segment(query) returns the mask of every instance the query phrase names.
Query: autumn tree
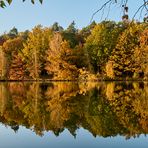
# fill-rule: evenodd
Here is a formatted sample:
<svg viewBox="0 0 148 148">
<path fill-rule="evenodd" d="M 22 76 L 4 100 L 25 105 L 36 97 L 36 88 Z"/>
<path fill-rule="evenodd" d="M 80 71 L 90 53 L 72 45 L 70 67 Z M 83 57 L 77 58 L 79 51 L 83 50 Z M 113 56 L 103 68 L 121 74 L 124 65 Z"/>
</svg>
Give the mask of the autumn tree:
<svg viewBox="0 0 148 148">
<path fill-rule="evenodd" d="M 47 28 L 43 28 L 39 25 L 40 26 L 36 26 L 31 32 L 29 32 L 27 40 L 25 44 L 24 45 L 23 53 L 25 64 L 26 62 L 27 69 L 29 73 L 29 76 L 34 79 L 37 79 L 41 77 L 46 75 L 45 66 L 45 58 L 46 60 L 45 54 L 47 50 L 49 47 L 49 41 L 52 35 L 52 33 L 51 29 Z"/>
<path fill-rule="evenodd" d="M 87 26 L 82 28 L 83 29 L 79 31 L 81 32 L 79 32 L 83 39 L 83 42 L 85 42 L 87 37 L 91 34 L 91 32 L 97 24 L 94 20 L 90 25 Z"/>
<path fill-rule="evenodd" d="M 140 35 L 144 27 L 144 25 L 143 24 L 131 23 L 127 29 L 120 35 L 119 40 L 117 44 L 112 53 L 112 55 L 109 60 L 113 62 L 113 67 L 114 73 L 116 77 L 135 77 L 135 78 L 142 72 L 141 70 L 141 66 L 137 60 L 136 60 L 134 56 L 135 50 L 137 48 L 139 48 L 140 41 L 139 40 Z"/>
<path fill-rule="evenodd" d="M 71 49 L 69 44 L 65 39 L 64 42 L 60 33 L 55 33 L 51 41 L 50 40 L 49 48 L 47 54 L 48 54 L 47 58 L 46 69 L 48 72 L 48 74 L 51 74 L 55 80 L 72 80 L 76 78 L 77 76 L 78 75 L 76 66 L 74 65 L 73 64 L 70 58 L 71 58 L 72 54 L 72 49 Z"/>
<path fill-rule="evenodd" d="M 103 69 L 102 69 L 104 65 L 107 61 L 109 57 L 110 56 L 113 49 L 115 47 L 118 40 L 118 37 L 119 35 L 122 31 L 124 27 L 120 27 L 114 22 L 106 21 L 108 22 L 103 22 L 95 26 L 91 33 L 91 35 L 86 39 L 85 48 L 87 50 L 94 72 L 97 72 L 101 73 Z"/>
<path fill-rule="evenodd" d="M 2 64 L 3 68 L 3 72 L 2 77 L 5 79 L 18 80 L 23 78 L 24 77 L 25 69 L 24 64 L 21 57 L 21 51 L 23 47 L 23 39 L 21 37 L 17 37 L 17 38 L 7 40 L 3 45 L 2 47 L 3 57 L 3 62 Z"/>
<path fill-rule="evenodd" d="M 2 49 L 2 46 L 0 46 L 0 79 L 4 79 L 3 78 L 5 72 L 4 68 L 4 64 L 5 58 L 4 57 L 4 53 Z"/>
<path fill-rule="evenodd" d="M 141 66 L 142 72 L 144 73 L 145 79 L 148 79 L 148 28 L 146 27 L 143 31 L 140 36 L 140 45 L 139 47 L 135 49 L 135 53 L 134 55 L 136 60 Z"/>
<path fill-rule="evenodd" d="M 142 66 L 142 67 L 145 77 L 148 78 L 148 28 L 146 28 L 143 32 L 140 38 L 140 44 L 141 48 L 140 46 L 141 50 L 145 50 L 143 52 L 142 61 L 143 59 Z"/>
</svg>

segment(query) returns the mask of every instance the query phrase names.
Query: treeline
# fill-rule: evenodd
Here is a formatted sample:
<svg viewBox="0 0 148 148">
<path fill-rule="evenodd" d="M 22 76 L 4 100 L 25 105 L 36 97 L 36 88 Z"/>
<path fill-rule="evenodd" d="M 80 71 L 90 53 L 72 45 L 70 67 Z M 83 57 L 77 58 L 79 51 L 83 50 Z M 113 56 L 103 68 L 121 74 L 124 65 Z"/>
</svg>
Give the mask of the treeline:
<svg viewBox="0 0 148 148">
<path fill-rule="evenodd" d="M 43 27 L 39 25 L 35 27 L 30 31 L 20 32 L 15 28 L 4 34 L 0 36 L 0 80 L 39 80 L 43 79 L 62 80 L 84 80 L 121 79 L 148 79 L 148 27 L 146 23 L 134 22 L 122 22 L 104 21 L 98 24 L 94 22 L 88 26 L 79 30 L 75 28 L 75 22 L 73 22 L 67 27 L 69 28 L 63 29 L 58 23 L 54 23 L 51 27 Z"/>
<path fill-rule="evenodd" d="M 83 128 L 89 131 L 94 136 L 108 137 L 112 136 L 116 136 L 120 135 L 129 138 L 140 136 L 142 134 L 148 134 L 148 83 L 142 82 L 128 83 L 113 83 L 115 82 L 107 83 L 78 83 L 72 82 L 64 83 L 66 82 L 52 83 L 40 83 L 36 82 L 30 83 L 10 83 L 0 83 L 0 122 L 5 125 L 11 127 L 14 131 L 18 130 L 20 126 L 24 126 L 39 135 L 42 135 L 46 132 L 51 132 L 58 136 L 66 129 L 75 137 L 79 128 Z"/>
</svg>

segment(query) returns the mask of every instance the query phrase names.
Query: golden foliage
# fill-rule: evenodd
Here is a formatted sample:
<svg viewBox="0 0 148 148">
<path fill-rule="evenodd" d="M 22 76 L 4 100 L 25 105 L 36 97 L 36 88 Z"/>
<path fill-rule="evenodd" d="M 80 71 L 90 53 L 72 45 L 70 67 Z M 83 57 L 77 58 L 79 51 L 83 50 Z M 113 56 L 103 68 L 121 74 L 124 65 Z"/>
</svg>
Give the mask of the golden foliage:
<svg viewBox="0 0 148 148">
<path fill-rule="evenodd" d="M 79 70 L 79 81 L 97 81 L 98 80 L 97 75 L 92 73 L 84 68 L 80 69 Z"/>
<path fill-rule="evenodd" d="M 43 26 L 39 25 L 35 27 L 34 27 L 32 31 L 30 32 L 29 33 L 27 40 L 24 44 L 24 47 L 22 51 L 23 55 L 23 59 L 26 64 L 26 69 L 29 73 L 29 76 L 34 79 L 39 79 L 41 76 L 43 70 L 45 70 L 46 50 L 47 51 L 49 47 L 49 42 L 52 35 L 52 32 L 50 28 L 43 28 L 41 27 Z"/>
<path fill-rule="evenodd" d="M 115 77 L 114 72 L 113 62 L 112 61 L 108 61 L 106 65 L 106 73 L 107 77 L 114 79 L 113 78 Z"/>
<path fill-rule="evenodd" d="M 46 69 L 47 70 L 49 74 L 53 74 L 53 79 L 56 80 L 75 80 L 78 76 L 78 71 L 76 66 L 72 64 L 70 60 L 71 60 L 72 54 L 72 49 L 70 47 L 69 43 L 67 41 L 63 41 L 62 37 L 59 33 L 55 33 L 53 38 L 50 43 L 50 47 L 47 54 L 48 54 L 47 60 Z"/>
<path fill-rule="evenodd" d="M 120 35 L 119 40 L 119 41 L 116 46 L 111 55 L 110 60 L 113 61 L 113 65 L 115 77 L 126 77 L 128 78 L 135 77 L 133 78 L 137 77 L 138 74 L 141 73 L 141 66 L 139 62 L 135 56 L 134 56 L 136 49 L 139 49 L 140 39 L 139 40 L 142 31 L 144 30 L 145 26 L 146 25 L 134 23 L 131 23 L 124 32 Z M 138 55 L 138 52 L 137 53 Z"/>
</svg>

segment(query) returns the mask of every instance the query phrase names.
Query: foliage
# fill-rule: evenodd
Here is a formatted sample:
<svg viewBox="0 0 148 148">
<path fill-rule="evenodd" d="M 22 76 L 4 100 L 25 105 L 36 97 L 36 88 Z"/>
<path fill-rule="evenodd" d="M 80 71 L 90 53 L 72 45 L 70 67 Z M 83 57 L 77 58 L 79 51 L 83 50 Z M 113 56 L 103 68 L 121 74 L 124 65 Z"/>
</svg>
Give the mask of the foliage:
<svg viewBox="0 0 148 148">
<path fill-rule="evenodd" d="M 14 27 L 9 31 L 8 36 L 10 38 L 14 38 L 18 36 L 18 32 L 17 28 Z"/>
<path fill-rule="evenodd" d="M 2 60 L 3 58 L 2 65 L 2 77 L 3 79 L 18 80 L 23 79 L 24 76 L 25 78 L 25 69 L 24 64 L 21 57 L 21 51 L 23 48 L 23 39 L 21 37 L 17 37 L 15 38 L 9 39 L 5 42 L 4 43 L 2 47 Z"/>
<path fill-rule="evenodd" d="M 121 28 L 116 26 L 118 25 L 114 22 L 107 21 L 109 22 L 103 22 L 95 26 L 93 30 L 92 31 L 91 35 L 86 39 L 85 47 L 90 57 L 90 61 L 94 69 L 94 72 L 98 72 L 101 73 L 104 65 L 107 61 L 109 57 L 110 56 L 113 49 L 118 41 L 118 37 L 124 27 Z"/>
<path fill-rule="evenodd" d="M 80 33 L 82 37 L 84 39 L 84 43 L 86 39 L 91 33 L 91 32 L 97 24 L 96 23 L 94 20 L 91 24 L 86 27 L 82 28 L 82 30 L 80 30 Z"/>
<path fill-rule="evenodd" d="M 67 29 L 62 32 L 62 34 L 63 38 L 69 42 L 71 48 L 73 48 L 80 43 L 81 39 L 80 41 L 81 37 L 78 33 L 78 31 L 75 26 L 75 22 L 73 21 L 67 28 Z"/>
<path fill-rule="evenodd" d="M 45 58 L 46 60 L 45 54 L 47 50 L 49 47 L 49 41 L 52 35 L 52 33 L 51 29 L 47 28 L 43 28 L 39 25 L 40 26 L 36 26 L 32 31 L 33 32 L 29 32 L 27 40 L 25 44 L 24 43 L 24 48 L 22 52 L 23 52 L 24 60 L 26 64 L 27 69 L 31 78 L 36 79 L 40 78 L 41 75 L 45 75 L 46 73 L 44 66 L 45 68 Z"/>
<path fill-rule="evenodd" d="M 14 1 L 12 0 L 5 0 L 7 1 L 5 2 L 4 0 L 0 0 L 0 6 L 1 8 L 5 8 L 6 6 L 6 2 L 8 3 L 9 5 Z M 35 2 L 35 0 L 31 0 L 31 3 L 34 4 Z M 39 1 L 42 5 L 43 1 L 43 0 L 39 0 Z M 27 0 L 22 0 L 24 2 Z"/>
<path fill-rule="evenodd" d="M 135 57 L 136 59 L 140 64 L 142 68 L 142 70 L 144 73 L 145 79 L 148 79 L 148 28 L 145 28 L 143 32 L 141 33 L 140 38 L 140 47 L 139 47 L 140 49 L 137 48 L 135 52 Z"/>
<path fill-rule="evenodd" d="M 135 57 L 134 56 L 136 47 L 138 50 L 140 42 L 139 39 L 141 33 L 144 28 L 145 25 L 141 24 L 131 23 L 125 31 L 120 35 L 119 40 L 117 44 L 112 53 L 112 55 L 109 60 L 113 62 L 113 67 L 114 73 L 116 77 L 135 77 L 142 72 L 141 70 L 141 66 Z"/>
<path fill-rule="evenodd" d="M 75 22 L 72 22 L 67 29 L 62 28 L 57 22 L 53 24 L 50 28 L 44 27 L 44 28 L 40 25 L 34 27 L 31 31 L 27 30 L 23 32 L 19 32 L 15 27 L 11 29 L 8 33 L 5 33 L 0 36 L 0 80 L 10 80 L 10 78 L 14 80 L 23 80 L 27 79 L 34 80 L 48 79 L 61 80 L 84 80 L 82 81 L 91 80 L 112 80 L 121 79 L 119 80 L 128 79 L 141 79 L 146 80 L 148 75 L 147 58 L 148 54 L 147 49 L 147 24 L 144 22 L 122 22 L 104 21 L 97 24 L 94 22 L 88 26 L 80 30 L 75 28 Z"/>
<path fill-rule="evenodd" d="M 58 22 L 55 22 L 52 26 L 52 28 L 51 26 L 52 31 L 57 32 L 62 32 L 64 30 L 63 27 L 58 24 Z"/>
<path fill-rule="evenodd" d="M 62 40 L 62 36 L 58 33 L 55 33 L 51 41 L 50 42 L 50 47 L 48 51 L 48 54 L 46 68 L 49 74 L 52 74 L 54 79 L 61 80 L 72 80 L 76 78 L 78 74 L 76 66 L 74 65 L 73 64 L 71 59 L 72 55 L 72 50 L 71 50 L 68 42 Z"/>
</svg>

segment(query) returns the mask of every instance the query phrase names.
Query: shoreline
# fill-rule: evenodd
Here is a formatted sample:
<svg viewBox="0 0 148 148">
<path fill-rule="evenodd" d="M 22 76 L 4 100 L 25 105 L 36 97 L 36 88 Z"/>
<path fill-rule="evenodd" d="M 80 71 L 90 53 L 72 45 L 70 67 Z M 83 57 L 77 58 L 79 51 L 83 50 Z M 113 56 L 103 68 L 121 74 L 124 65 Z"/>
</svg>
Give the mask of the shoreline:
<svg viewBox="0 0 148 148">
<path fill-rule="evenodd" d="M 0 82 L 81 82 L 79 83 L 84 82 L 148 82 L 148 79 L 100 79 L 92 80 L 94 79 L 90 80 L 61 80 L 47 79 L 40 79 L 36 80 L 32 79 L 18 80 L 11 80 L 7 79 L 9 80 L 0 80 Z"/>
</svg>

